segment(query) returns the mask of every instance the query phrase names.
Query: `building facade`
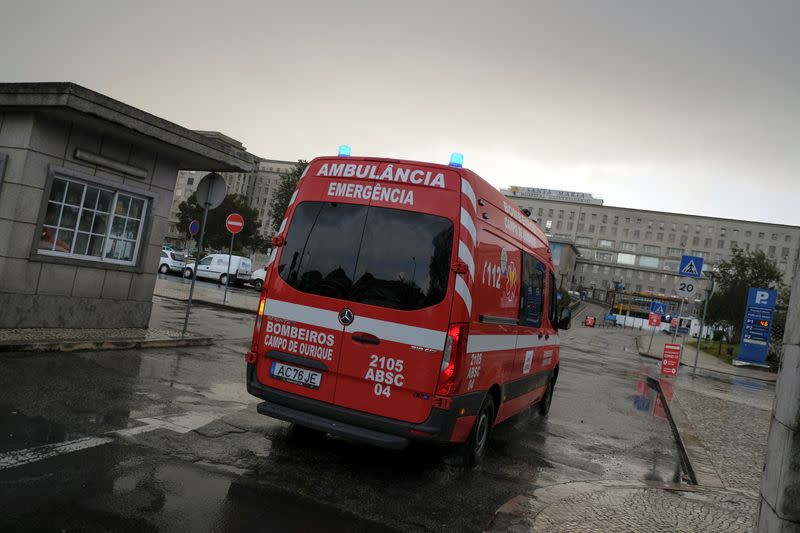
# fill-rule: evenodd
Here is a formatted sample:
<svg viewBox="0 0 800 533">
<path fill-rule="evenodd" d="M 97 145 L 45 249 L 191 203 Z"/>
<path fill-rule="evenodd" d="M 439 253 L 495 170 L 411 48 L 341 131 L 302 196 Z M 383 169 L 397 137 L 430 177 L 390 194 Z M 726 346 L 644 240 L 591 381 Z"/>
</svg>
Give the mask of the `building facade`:
<svg viewBox="0 0 800 533">
<path fill-rule="evenodd" d="M 559 289 L 570 290 L 571 285 L 577 263 L 579 252 L 571 240 L 557 238 L 553 237 L 550 240 L 551 253 Z"/>
<path fill-rule="evenodd" d="M 148 326 L 160 253 L 178 168 L 206 168 L 218 171 L 239 171 L 253 168 L 254 156 L 72 83 L 0 83 L 0 278 L 0 328 L 111 328 Z"/>
<path fill-rule="evenodd" d="M 578 196 L 563 195 L 564 191 L 542 192 L 547 190 L 515 187 L 501 190 L 510 200 L 531 211 L 531 216 L 552 239 L 573 241 L 579 252 L 570 289 L 591 291 L 595 298 L 605 299 L 607 292 L 622 283 L 626 291 L 641 292 L 674 296 L 679 262 L 683 254 L 704 257 L 704 270 L 712 269 L 721 262 L 730 259 L 733 249 L 738 248 L 747 251 L 761 250 L 776 263 L 783 274 L 785 283 L 791 285 L 800 249 L 800 227 L 776 224 L 607 206 L 587 193 L 574 193 Z"/>
<path fill-rule="evenodd" d="M 250 207 L 259 212 L 258 231 L 266 238 L 272 237 L 273 231 L 270 226 L 271 218 L 270 206 L 281 179 L 294 170 L 296 162 L 265 159 L 259 158 L 253 170 L 248 172 L 234 172 L 220 173 L 226 182 L 228 194 L 237 194 L 245 197 Z M 195 191 L 199 182 L 209 171 L 197 171 L 182 170 L 178 174 L 175 192 L 170 211 L 166 241 L 183 247 L 188 238 L 188 228 L 180 228 L 178 218 L 180 204 L 188 200 Z M 228 143 L 234 143 L 244 149 L 238 141 L 226 137 Z M 216 132 L 202 132 L 203 134 L 218 138 Z"/>
</svg>

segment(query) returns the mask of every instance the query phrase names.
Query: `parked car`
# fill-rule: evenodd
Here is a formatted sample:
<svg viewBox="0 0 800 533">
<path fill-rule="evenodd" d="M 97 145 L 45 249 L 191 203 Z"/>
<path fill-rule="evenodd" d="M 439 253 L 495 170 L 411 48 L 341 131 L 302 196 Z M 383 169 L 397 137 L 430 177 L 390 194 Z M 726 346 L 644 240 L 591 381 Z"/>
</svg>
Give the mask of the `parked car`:
<svg viewBox="0 0 800 533">
<path fill-rule="evenodd" d="M 252 273 L 251 278 L 251 284 L 257 291 L 261 291 L 265 278 L 266 271 L 265 268 L 260 268 Z"/>
<path fill-rule="evenodd" d="M 185 257 L 182 253 L 170 250 L 166 250 L 162 249 L 160 258 L 159 273 L 164 274 L 172 272 L 182 273 L 186 265 L 185 261 Z"/>
<path fill-rule="evenodd" d="M 204 279 L 215 280 L 222 284 L 227 282 L 231 285 L 241 285 L 251 280 L 251 262 L 249 258 L 234 255 L 230 256 L 227 254 L 210 254 L 202 259 L 199 263 L 187 263 L 184 269 L 184 277 L 191 278 L 193 270 L 197 268 L 197 278 Z M 227 279 L 230 274 L 230 280 Z"/>
</svg>

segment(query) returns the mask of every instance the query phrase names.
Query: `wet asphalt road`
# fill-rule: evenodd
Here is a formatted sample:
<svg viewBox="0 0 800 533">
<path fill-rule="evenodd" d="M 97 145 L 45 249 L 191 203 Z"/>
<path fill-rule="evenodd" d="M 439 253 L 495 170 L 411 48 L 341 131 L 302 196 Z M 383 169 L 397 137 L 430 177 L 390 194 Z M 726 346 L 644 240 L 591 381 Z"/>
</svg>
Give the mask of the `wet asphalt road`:
<svg viewBox="0 0 800 533">
<path fill-rule="evenodd" d="M 474 470 L 448 465 L 437 448 L 415 447 L 403 452 L 386 451 L 326 437 L 310 438 L 292 430 L 288 424 L 256 414 L 257 401 L 245 392 L 243 354 L 249 344 L 253 316 L 198 305 L 193 312 L 192 327 L 213 335 L 218 341 L 210 347 L 3 357 L 0 376 L 0 530 L 73 531 L 229 531 L 247 528 L 271 531 L 481 531 L 498 507 L 518 494 L 529 494 L 539 487 L 572 480 L 672 480 L 679 476 L 679 460 L 667 421 L 659 416 L 654 394 L 643 385 L 643 374 L 656 371 L 654 362 L 637 357 L 632 333 L 581 327 L 579 315 L 572 330 L 562 335 L 562 366 L 549 419 L 531 415 L 496 427 L 486 461 Z M 154 320 L 170 327 L 182 322 L 182 303 L 155 298 Z"/>
<path fill-rule="evenodd" d="M 168 274 L 162 274 L 158 273 L 157 275 L 159 279 L 172 283 L 185 285 L 188 287 L 191 283 L 191 279 L 184 278 L 177 274 L 172 273 Z M 240 287 L 239 286 L 229 285 L 228 290 L 230 292 L 247 294 L 248 295 L 258 295 L 259 293 L 251 285 L 247 284 Z M 223 290 L 225 286 L 217 282 L 198 278 L 196 281 L 196 286 L 201 286 L 213 289 Z"/>
</svg>

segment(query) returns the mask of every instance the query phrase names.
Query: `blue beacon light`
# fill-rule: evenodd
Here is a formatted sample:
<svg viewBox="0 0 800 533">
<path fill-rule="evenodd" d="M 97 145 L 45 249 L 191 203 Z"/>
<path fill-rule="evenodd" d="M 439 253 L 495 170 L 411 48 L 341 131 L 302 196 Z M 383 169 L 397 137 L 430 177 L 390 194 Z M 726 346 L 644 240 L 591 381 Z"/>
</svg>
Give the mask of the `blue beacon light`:
<svg viewBox="0 0 800 533">
<path fill-rule="evenodd" d="M 460 168 L 463 167 L 464 156 L 460 153 L 452 153 L 450 159 L 449 166 Z"/>
<path fill-rule="evenodd" d="M 338 149 L 338 156 L 341 157 L 350 157 L 351 155 L 351 147 L 348 145 L 340 145 Z"/>
</svg>

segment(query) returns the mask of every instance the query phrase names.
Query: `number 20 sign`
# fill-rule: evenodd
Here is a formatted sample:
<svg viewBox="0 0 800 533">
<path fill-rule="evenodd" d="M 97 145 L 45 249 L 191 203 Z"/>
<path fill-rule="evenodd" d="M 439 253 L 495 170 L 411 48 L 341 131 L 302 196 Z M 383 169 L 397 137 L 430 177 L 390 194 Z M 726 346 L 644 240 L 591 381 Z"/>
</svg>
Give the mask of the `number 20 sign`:
<svg viewBox="0 0 800 533">
<path fill-rule="evenodd" d="M 676 292 L 680 297 L 685 298 L 691 298 L 696 293 L 698 281 L 694 279 L 683 277 L 681 277 L 676 280 L 675 284 L 675 288 Z"/>
</svg>

